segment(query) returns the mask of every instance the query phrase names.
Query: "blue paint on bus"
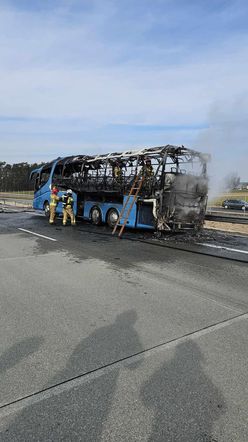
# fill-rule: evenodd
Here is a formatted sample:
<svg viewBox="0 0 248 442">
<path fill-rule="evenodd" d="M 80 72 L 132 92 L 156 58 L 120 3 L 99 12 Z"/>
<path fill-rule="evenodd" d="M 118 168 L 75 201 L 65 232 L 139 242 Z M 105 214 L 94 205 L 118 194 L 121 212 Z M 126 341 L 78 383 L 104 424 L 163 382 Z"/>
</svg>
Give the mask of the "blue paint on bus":
<svg viewBox="0 0 248 442">
<path fill-rule="evenodd" d="M 91 218 L 91 212 L 94 207 L 100 208 L 102 223 L 107 223 L 108 213 L 110 209 L 115 209 L 119 215 L 129 195 L 123 195 L 123 203 L 114 200 L 114 197 L 111 202 L 104 202 L 99 199 L 90 200 L 89 195 L 78 198 L 77 194 L 73 192 L 74 204 L 74 214 L 90 222 Z M 33 204 L 33 208 L 36 210 L 45 210 L 50 201 L 51 188 L 53 183 L 54 171 L 58 160 L 50 164 L 34 170 L 32 172 L 30 178 L 36 176 L 35 183 L 35 188 Z M 152 210 L 152 205 L 141 205 L 138 199 L 133 205 L 128 216 L 126 227 L 145 229 L 154 229 Z M 119 224 L 123 224 L 125 218 L 132 202 L 133 196 L 131 196 L 129 202 L 121 219 Z M 62 215 L 62 203 L 60 202 L 57 207 L 56 211 L 58 215 Z M 66 192 L 60 191 L 57 196 L 61 196 Z"/>
</svg>

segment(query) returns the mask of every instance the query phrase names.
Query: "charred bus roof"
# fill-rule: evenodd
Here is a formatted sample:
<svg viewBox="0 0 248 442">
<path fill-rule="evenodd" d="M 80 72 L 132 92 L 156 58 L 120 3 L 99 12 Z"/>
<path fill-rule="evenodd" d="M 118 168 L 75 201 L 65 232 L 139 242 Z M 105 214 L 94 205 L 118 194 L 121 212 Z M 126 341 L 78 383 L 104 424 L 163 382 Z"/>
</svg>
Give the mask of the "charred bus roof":
<svg viewBox="0 0 248 442">
<path fill-rule="evenodd" d="M 205 162 L 209 160 L 209 155 L 200 153 L 201 152 L 181 146 L 170 145 L 154 147 L 147 147 L 135 150 L 127 150 L 120 152 L 112 152 L 103 154 L 91 155 L 82 155 L 70 156 L 59 159 L 57 164 L 74 163 L 81 163 L 85 162 L 89 163 L 101 161 L 104 162 L 110 160 L 119 160 L 117 159 L 128 160 L 147 157 L 157 159 L 165 157 L 163 156 L 168 156 L 172 159 L 182 157 L 198 157 L 201 161 Z"/>
<path fill-rule="evenodd" d="M 171 158 L 172 162 L 177 162 L 181 158 L 190 161 L 194 158 L 199 159 L 203 163 L 209 162 L 210 155 L 201 153 L 201 152 L 181 146 L 168 145 L 153 147 L 147 147 L 134 150 L 127 150 L 120 152 L 112 152 L 103 154 L 91 155 L 74 155 L 63 157 L 59 157 L 54 160 L 47 163 L 42 166 L 39 171 L 43 168 L 52 165 L 56 160 L 56 164 L 63 167 L 70 164 L 96 163 L 101 164 L 120 160 L 125 162 L 126 161 L 143 160 L 141 159 L 148 158 L 159 161 L 165 157 Z M 32 174 L 38 170 L 39 169 L 32 171 Z"/>
</svg>

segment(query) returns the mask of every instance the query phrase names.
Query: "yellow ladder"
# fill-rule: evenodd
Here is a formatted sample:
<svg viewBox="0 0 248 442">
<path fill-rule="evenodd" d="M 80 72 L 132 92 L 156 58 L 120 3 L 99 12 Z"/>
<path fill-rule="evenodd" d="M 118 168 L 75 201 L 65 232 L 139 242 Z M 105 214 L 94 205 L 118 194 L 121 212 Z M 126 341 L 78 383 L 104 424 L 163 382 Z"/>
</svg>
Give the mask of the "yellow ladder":
<svg viewBox="0 0 248 442">
<path fill-rule="evenodd" d="M 114 235 L 118 227 L 121 227 L 118 236 L 120 239 L 127 223 L 128 219 L 129 216 L 133 206 L 136 201 L 143 184 L 145 177 L 143 176 L 136 175 L 134 181 L 127 198 L 123 207 L 120 213 L 113 230 L 112 233 Z M 131 196 L 135 197 L 133 198 L 129 207 L 127 211 L 126 215 L 124 219 L 123 224 L 119 224 L 123 216 L 127 207 Z"/>
</svg>

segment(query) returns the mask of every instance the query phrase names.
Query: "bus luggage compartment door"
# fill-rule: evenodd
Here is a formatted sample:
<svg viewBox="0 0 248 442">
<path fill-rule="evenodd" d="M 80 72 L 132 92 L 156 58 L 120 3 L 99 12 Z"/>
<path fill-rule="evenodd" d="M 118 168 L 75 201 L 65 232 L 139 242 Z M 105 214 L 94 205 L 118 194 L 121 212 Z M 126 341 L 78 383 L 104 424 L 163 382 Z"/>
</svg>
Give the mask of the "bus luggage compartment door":
<svg viewBox="0 0 248 442">
<path fill-rule="evenodd" d="M 153 214 L 153 206 L 152 202 L 150 203 L 140 201 L 138 204 L 137 218 L 137 222 L 136 224 L 137 228 L 154 229 L 155 227 L 155 222 Z"/>
</svg>

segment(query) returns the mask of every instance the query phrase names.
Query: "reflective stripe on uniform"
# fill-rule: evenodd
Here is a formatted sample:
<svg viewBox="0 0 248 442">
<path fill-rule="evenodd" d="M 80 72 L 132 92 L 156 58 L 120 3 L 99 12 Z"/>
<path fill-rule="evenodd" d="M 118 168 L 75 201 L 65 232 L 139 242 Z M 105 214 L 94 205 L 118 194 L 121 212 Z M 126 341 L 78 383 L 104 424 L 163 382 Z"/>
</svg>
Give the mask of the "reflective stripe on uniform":
<svg viewBox="0 0 248 442">
<path fill-rule="evenodd" d="M 57 195 L 51 194 L 50 197 L 50 206 L 54 206 L 56 207 L 59 201 L 59 197 Z"/>
<path fill-rule="evenodd" d="M 62 198 L 63 208 L 72 208 L 74 202 L 73 198 L 66 195 L 65 194 Z"/>
</svg>

